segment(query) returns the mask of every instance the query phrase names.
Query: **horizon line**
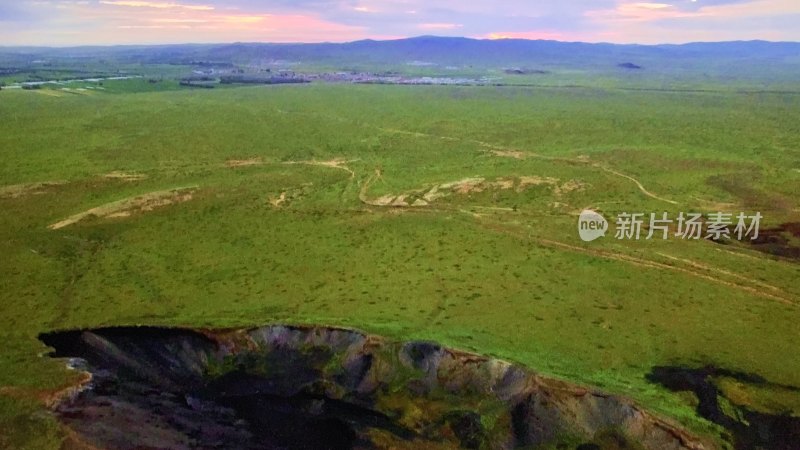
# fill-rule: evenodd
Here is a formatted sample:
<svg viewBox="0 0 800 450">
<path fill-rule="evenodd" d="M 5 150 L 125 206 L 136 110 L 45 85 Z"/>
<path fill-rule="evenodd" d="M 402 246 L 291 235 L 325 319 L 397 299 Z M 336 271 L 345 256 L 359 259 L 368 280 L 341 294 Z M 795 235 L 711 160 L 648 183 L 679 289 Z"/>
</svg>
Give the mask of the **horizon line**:
<svg viewBox="0 0 800 450">
<path fill-rule="evenodd" d="M 708 41 L 693 41 L 680 43 L 664 42 L 655 44 L 631 43 L 619 43 L 604 41 L 576 41 L 549 39 L 501 38 L 489 38 L 458 36 L 420 35 L 393 39 L 373 39 L 369 38 L 346 41 L 302 41 L 290 42 L 256 41 L 204 42 L 185 42 L 163 43 L 95 44 L 63 45 L 54 44 L 44 45 L 30 45 L 26 44 L 8 45 L 0 45 L 0 49 L 28 48 L 43 49 L 101 48 L 132 47 L 198 46 L 235 45 L 345 45 L 363 42 L 396 42 L 427 38 L 447 40 L 460 39 L 479 42 L 500 42 L 505 41 L 528 42 L 543 42 L 569 44 L 603 45 L 648 47 L 671 46 L 683 46 L 701 44 L 747 43 L 792 44 L 800 44 L 800 41 L 774 41 L 766 39 L 751 39 Z"/>
</svg>

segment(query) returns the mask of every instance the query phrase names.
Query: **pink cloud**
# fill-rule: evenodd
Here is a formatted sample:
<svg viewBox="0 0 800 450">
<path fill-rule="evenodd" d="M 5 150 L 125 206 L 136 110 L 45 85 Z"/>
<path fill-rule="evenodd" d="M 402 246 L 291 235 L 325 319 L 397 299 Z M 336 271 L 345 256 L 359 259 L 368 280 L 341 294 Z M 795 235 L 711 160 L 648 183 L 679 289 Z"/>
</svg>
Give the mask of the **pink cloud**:
<svg viewBox="0 0 800 450">
<path fill-rule="evenodd" d="M 67 45 L 82 44 L 118 44 L 251 41 L 278 42 L 330 41 L 341 42 L 367 38 L 367 30 L 362 27 L 340 24 L 326 20 L 314 14 L 262 14 L 202 5 L 189 5 L 180 3 L 131 0 L 102 0 L 98 6 L 81 3 L 63 3 L 63 11 L 52 24 L 54 28 L 79 29 L 68 34 L 60 34 L 55 38 Z M 20 30 L 15 37 L 23 42 L 47 44 L 53 45 L 53 35 Z M 147 30 L 147 33 L 138 33 L 132 30 Z M 39 42 L 44 35 L 49 41 Z"/>
<path fill-rule="evenodd" d="M 451 30 L 461 28 L 464 26 L 460 24 L 448 23 L 424 23 L 418 25 L 417 28 L 424 30 Z"/>
<path fill-rule="evenodd" d="M 692 4 L 687 0 L 541 0 L 510 0 L 499 5 L 496 1 L 474 0 L 465 3 L 451 0 L 353 0 L 330 2 L 257 2 L 253 0 L 17 0 L 8 2 L 0 16 L 0 38 L 8 45 L 54 45 L 255 41 L 288 42 L 338 42 L 368 38 L 407 37 L 422 34 L 460 35 L 497 39 L 508 38 L 630 43 L 648 43 L 750 39 L 800 40 L 800 33 L 792 21 L 800 12 L 799 0 L 758 0 L 714 1 L 698 0 Z M 124 31 L 140 29 L 148 32 Z"/>
<path fill-rule="evenodd" d="M 566 40 L 564 34 L 556 32 L 542 31 L 529 31 L 525 32 L 494 32 L 481 37 L 488 39 L 496 40 L 503 39 L 518 39 L 541 40 Z"/>
<path fill-rule="evenodd" d="M 634 2 L 622 1 L 617 4 L 615 8 L 604 10 L 590 10 L 585 13 L 586 17 L 601 23 L 640 22 L 648 22 L 667 19 L 695 17 L 701 16 L 707 14 L 701 10 L 695 11 L 683 11 L 671 4 L 651 2 Z"/>
<path fill-rule="evenodd" d="M 784 40 L 793 40 L 786 30 L 778 30 L 772 27 L 770 22 L 771 18 L 800 13 L 800 8 L 796 0 L 754 0 L 743 2 L 705 6 L 699 1 L 697 9 L 683 10 L 671 3 L 619 0 L 614 8 L 602 10 L 589 10 L 583 14 L 592 24 L 604 30 L 603 32 L 609 42 L 654 44 L 668 42 L 682 42 L 759 39 Z M 761 25 L 757 24 L 760 19 Z"/>
<path fill-rule="evenodd" d="M 214 10 L 214 6 L 202 5 L 192 5 L 163 2 L 140 1 L 134 0 L 101 0 L 99 4 L 128 7 L 138 7 L 162 9 L 181 9 L 196 10 L 200 11 L 205 10 Z"/>
</svg>

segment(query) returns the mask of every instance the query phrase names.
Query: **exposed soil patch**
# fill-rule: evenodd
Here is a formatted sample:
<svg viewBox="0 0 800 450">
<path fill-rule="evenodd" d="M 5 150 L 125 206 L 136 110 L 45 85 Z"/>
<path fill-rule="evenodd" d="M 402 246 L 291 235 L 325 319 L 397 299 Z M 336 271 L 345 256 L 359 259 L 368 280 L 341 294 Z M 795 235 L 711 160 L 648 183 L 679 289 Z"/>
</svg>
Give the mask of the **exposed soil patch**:
<svg viewBox="0 0 800 450">
<path fill-rule="evenodd" d="M 0 198 L 17 198 L 29 195 L 38 195 L 45 194 L 51 191 L 53 188 L 67 184 L 67 181 L 50 181 L 48 182 L 42 182 L 22 184 L 0 187 Z"/>
<path fill-rule="evenodd" d="M 52 356 L 70 358 L 71 364 L 93 374 L 89 386 L 53 406 L 58 419 L 88 445 L 111 449 L 160 448 L 275 449 L 436 448 L 598 448 L 609 440 L 620 444 L 620 448 L 648 448 L 664 450 L 708 449 L 714 446 L 646 412 L 628 400 L 546 378 L 509 363 L 448 349 L 431 342 L 396 342 L 350 330 L 318 327 L 269 326 L 255 329 L 219 331 L 146 328 L 118 328 L 43 334 L 42 341 L 56 350 Z"/>
<path fill-rule="evenodd" d="M 118 171 L 114 171 L 107 174 L 103 175 L 104 178 L 109 179 L 125 181 L 138 181 L 146 179 L 148 175 L 136 173 L 129 173 Z"/>
<path fill-rule="evenodd" d="M 697 411 L 699 415 L 726 428 L 731 434 L 734 446 L 738 450 L 757 450 L 761 449 L 780 450 L 796 450 L 800 441 L 800 417 L 783 414 L 770 414 L 753 410 L 749 406 L 738 403 L 727 396 L 724 390 L 720 389 L 719 379 L 728 378 L 750 384 L 775 388 L 782 390 L 799 391 L 797 387 L 775 385 L 756 375 L 742 373 L 711 367 L 693 369 L 678 367 L 655 367 L 648 377 L 650 381 L 661 384 L 672 391 L 690 391 L 696 395 L 698 402 Z"/>
<path fill-rule="evenodd" d="M 481 192 L 488 187 L 484 178 L 468 178 L 457 181 L 434 186 L 440 191 L 451 191 L 454 193 L 463 195 L 475 192 Z"/>
<path fill-rule="evenodd" d="M 276 207 L 280 207 L 286 200 L 287 196 L 287 192 L 283 192 L 277 197 L 271 197 L 269 200 L 270 204 L 271 204 Z"/>
<path fill-rule="evenodd" d="M 581 155 L 575 158 L 563 158 L 546 156 L 528 152 L 523 152 L 505 148 L 486 143 L 479 143 L 489 149 L 494 156 L 518 159 L 534 158 L 552 161 L 557 161 L 570 164 L 578 164 L 593 167 L 604 171 L 611 174 L 628 180 L 634 183 L 643 194 L 654 199 L 677 205 L 678 202 L 661 197 L 647 190 L 641 182 L 635 178 L 598 163 L 592 163 L 589 157 L 585 155 Z"/>
<path fill-rule="evenodd" d="M 324 161 L 318 161 L 314 160 L 308 161 L 288 161 L 283 164 L 292 165 L 307 165 L 327 167 L 331 168 L 345 171 L 350 174 L 351 178 L 355 178 L 355 172 L 346 165 L 350 162 L 355 162 L 337 158 L 332 160 Z"/>
<path fill-rule="evenodd" d="M 645 195 L 652 198 L 672 204 L 678 204 L 678 202 L 661 197 L 647 190 L 641 182 L 633 177 L 629 176 L 607 167 L 599 163 L 593 163 L 587 155 L 580 155 L 574 158 L 569 158 L 543 155 L 531 152 L 525 152 L 509 147 L 479 140 L 466 139 L 402 130 L 381 128 L 381 130 L 393 133 L 450 141 L 455 141 L 466 142 L 480 146 L 493 156 L 518 159 L 520 160 L 531 158 L 574 165 L 584 165 L 605 171 L 611 174 L 634 182 L 639 190 Z M 695 163 L 690 167 L 696 167 Z"/>
<path fill-rule="evenodd" d="M 178 203 L 184 202 L 192 199 L 196 187 L 188 187 L 162 191 L 154 192 L 102 205 L 74 215 L 53 224 L 48 227 L 52 230 L 57 230 L 76 223 L 91 217 L 100 218 L 115 218 L 128 217 L 136 213 L 151 211 L 155 209 Z"/>
<path fill-rule="evenodd" d="M 501 157 L 518 159 L 520 160 L 525 159 L 526 155 L 525 153 L 520 151 L 506 150 L 493 150 L 492 153 L 495 156 Z"/>
<path fill-rule="evenodd" d="M 465 196 L 487 192 L 507 191 L 513 190 L 519 194 L 532 187 L 545 186 L 550 188 L 557 199 L 568 193 L 584 189 L 586 184 L 575 179 L 562 183 L 558 178 L 533 176 L 524 176 L 516 178 L 499 178 L 491 180 L 481 177 L 472 177 L 415 190 L 400 194 L 389 194 L 373 199 L 367 198 L 366 191 L 371 181 L 367 182 L 362 190 L 361 198 L 362 202 L 374 206 L 413 207 L 423 207 L 445 198 L 453 196 Z"/>
<path fill-rule="evenodd" d="M 312 183 L 306 183 L 299 187 L 289 189 L 278 194 L 268 197 L 268 201 L 273 207 L 278 208 L 284 207 L 293 202 L 307 195 L 313 185 Z"/>
<path fill-rule="evenodd" d="M 246 167 L 260 165 L 265 164 L 261 158 L 252 158 L 239 160 L 234 159 L 226 161 L 225 165 L 229 168 Z"/>
<path fill-rule="evenodd" d="M 558 185 L 559 180 L 555 178 L 549 177 L 529 176 L 525 176 L 520 178 L 517 188 L 517 192 L 523 192 L 527 187 L 534 186 L 550 186 L 554 187 Z"/>
<path fill-rule="evenodd" d="M 568 194 L 572 192 L 584 190 L 587 186 L 586 184 L 580 181 L 576 180 L 570 180 L 554 188 L 554 194 L 558 197 Z"/>
</svg>

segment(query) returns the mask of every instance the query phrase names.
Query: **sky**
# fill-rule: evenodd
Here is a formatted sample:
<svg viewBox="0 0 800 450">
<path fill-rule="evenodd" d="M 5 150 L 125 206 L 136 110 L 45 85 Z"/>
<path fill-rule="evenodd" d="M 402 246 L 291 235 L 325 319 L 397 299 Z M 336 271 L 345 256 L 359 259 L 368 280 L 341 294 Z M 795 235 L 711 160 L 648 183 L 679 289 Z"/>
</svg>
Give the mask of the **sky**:
<svg viewBox="0 0 800 450">
<path fill-rule="evenodd" d="M 430 0 L 0 0 L 0 45 L 36 45 L 59 46 L 88 45 L 249 42 L 344 42 L 365 39 L 396 39 L 421 35 L 460 36 L 485 39 L 520 38 L 571 41 L 651 44 L 738 40 L 800 41 L 800 0 Z"/>
</svg>

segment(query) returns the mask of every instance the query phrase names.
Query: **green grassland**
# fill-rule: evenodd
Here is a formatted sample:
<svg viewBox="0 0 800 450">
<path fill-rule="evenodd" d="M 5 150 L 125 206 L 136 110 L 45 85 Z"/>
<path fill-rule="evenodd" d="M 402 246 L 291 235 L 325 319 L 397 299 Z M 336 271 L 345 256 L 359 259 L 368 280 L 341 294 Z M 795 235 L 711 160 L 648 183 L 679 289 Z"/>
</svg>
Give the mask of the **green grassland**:
<svg viewBox="0 0 800 450">
<path fill-rule="evenodd" d="M 251 326 L 274 322 L 340 324 L 400 339 L 432 339 L 450 346 L 515 361 L 547 374 L 623 394 L 704 434 L 720 431 L 695 415 L 692 398 L 667 392 L 644 378 L 655 365 L 709 365 L 759 375 L 778 385 L 800 386 L 800 284 L 800 265 L 789 259 L 765 254 L 745 245 L 682 240 L 618 241 L 612 235 L 587 245 L 577 237 L 577 213 L 592 206 L 611 219 L 621 212 L 762 212 L 765 228 L 800 220 L 800 107 L 795 95 L 706 92 L 640 92 L 600 88 L 432 87 L 314 85 L 124 93 L 131 81 L 112 92 L 0 91 L 0 186 L 6 186 L 0 201 L 0 448 L 57 448 L 63 436 L 55 420 L 45 413 L 41 401 L 75 377 L 60 362 L 40 357 L 47 349 L 36 336 L 48 330 L 135 324 L 205 327 Z M 53 231 L 48 226 L 80 212 L 133 196 L 196 185 L 190 199 L 121 217 L 92 217 Z M 495 185 L 438 199 L 418 208 L 369 205 L 380 196 L 409 193 L 472 177 L 513 181 L 513 189 Z M 738 387 L 758 409 L 800 414 L 800 397 L 757 387 Z"/>
</svg>

